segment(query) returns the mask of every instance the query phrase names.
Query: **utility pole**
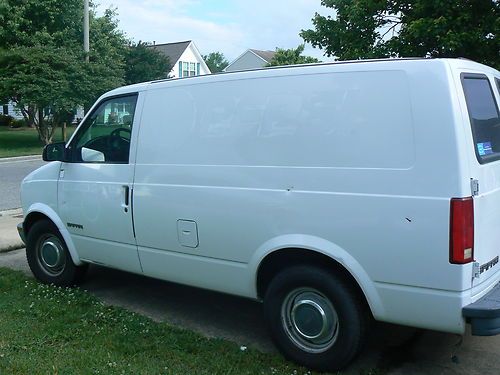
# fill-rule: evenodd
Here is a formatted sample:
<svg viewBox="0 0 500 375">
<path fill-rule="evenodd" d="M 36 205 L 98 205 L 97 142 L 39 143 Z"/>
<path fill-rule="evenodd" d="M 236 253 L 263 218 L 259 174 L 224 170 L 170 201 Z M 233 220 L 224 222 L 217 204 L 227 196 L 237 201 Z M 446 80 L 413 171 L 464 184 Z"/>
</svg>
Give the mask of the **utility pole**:
<svg viewBox="0 0 500 375">
<path fill-rule="evenodd" d="M 90 49 L 89 40 L 89 0 L 84 0 L 84 23 L 83 27 L 84 39 L 83 45 L 84 43 L 85 61 L 89 63 L 89 53 Z"/>
</svg>

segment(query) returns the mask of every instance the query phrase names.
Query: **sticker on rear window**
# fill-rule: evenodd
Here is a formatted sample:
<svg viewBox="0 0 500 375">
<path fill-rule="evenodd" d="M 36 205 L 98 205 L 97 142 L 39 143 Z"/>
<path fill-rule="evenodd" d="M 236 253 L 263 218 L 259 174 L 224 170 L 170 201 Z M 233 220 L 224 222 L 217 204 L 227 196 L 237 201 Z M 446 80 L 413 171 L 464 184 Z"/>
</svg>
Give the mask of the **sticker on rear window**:
<svg viewBox="0 0 500 375">
<path fill-rule="evenodd" d="M 492 154 L 493 152 L 491 144 L 491 142 L 486 142 L 482 143 L 477 143 L 478 153 L 481 156 Z"/>
</svg>

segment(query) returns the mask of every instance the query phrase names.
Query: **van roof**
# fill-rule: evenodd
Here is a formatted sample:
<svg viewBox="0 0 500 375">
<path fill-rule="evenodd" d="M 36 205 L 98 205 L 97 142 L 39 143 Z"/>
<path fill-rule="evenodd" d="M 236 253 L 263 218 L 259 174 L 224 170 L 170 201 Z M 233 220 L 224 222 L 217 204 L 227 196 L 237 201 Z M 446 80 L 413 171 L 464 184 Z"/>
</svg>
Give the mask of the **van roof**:
<svg viewBox="0 0 500 375">
<path fill-rule="evenodd" d="M 390 58 L 351 60 L 306 64 L 266 67 L 257 69 L 236 71 L 216 73 L 208 75 L 177 78 L 171 78 L 140 83 L 132 85 L 120 87 L 109 92 L 103 95 L 103 97 L 123 94 L 133 92 L 143 91 L 152 88 L 157 85 L 168 85 L 173 82 L 183 82 L 190 81 L 199 83 L 214 80 L 218 81 L 228 77 L 237 77 L 242 78 L 245 76 L 255 76 L 255 74 L 261 72 L 265 75 L 272 71 L 280 70 L 305 69 L 313 67 L 317 67 L 358 64 L 389 63 L 402 63 L 410 61 L 426 64 L 428 63 L 445 62 L 457 68 L 464 67 L 479 69 L 486 71 L 499 72 L 490 67 L 465 58 L 433 58 L 409 57 L 407 58 Z"/>
</svg>

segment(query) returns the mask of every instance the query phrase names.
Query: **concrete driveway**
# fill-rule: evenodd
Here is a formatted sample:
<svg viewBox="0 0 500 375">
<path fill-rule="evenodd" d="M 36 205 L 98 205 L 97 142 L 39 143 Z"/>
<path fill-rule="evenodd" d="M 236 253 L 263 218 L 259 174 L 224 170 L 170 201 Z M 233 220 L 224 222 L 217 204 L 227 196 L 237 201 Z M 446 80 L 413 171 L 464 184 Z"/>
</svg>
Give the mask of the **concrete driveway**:
<svg viewBox="0 0 500 375">
<path fill-rule="evenodd" d="M 165 321 L 175 325 L 194 330 L 206 336 L 226 338 L 240 345 L 246 345 L 265 351 L 276 351 L 266 332 L 262 318 L 261 305 L 253 301 L 156 280 L 149 278 L 100 267 L 92 266 L 83 287 L 107 303 L 123 307 L 150 317 L 157 321 Z M 456 335 L 414 329 L 388 324 L 376 323 L 366 348 L 354 364 L 343 372 L 347 374 L 358 374 L 369 369 L 378 368 L 389 374 L 439 374 L 496 375 L 500 374 L 500 336 L 490 337 L 473 337 L 468 333 L 462 338 Z M 30 275 L 23 249 L 0 254 L 0 266 L 20 270 Z"/>
</svg>

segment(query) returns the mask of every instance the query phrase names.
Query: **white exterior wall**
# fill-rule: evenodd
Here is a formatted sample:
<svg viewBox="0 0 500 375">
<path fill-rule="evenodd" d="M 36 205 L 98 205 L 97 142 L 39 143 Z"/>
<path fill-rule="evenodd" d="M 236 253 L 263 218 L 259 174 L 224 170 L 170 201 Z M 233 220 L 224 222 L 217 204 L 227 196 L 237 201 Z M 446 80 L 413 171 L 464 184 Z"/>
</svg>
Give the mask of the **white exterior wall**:
<svg viewBox="0 0 500 375">
<path fill-rule="evenodd" d="M 12 102 L 8 102 L 10 103 L 7 103 L 8 109 L 8 115 L 16 119 L 23 119 L 23 116 L 19 110 L 17 110 Z M 0 113 L 3 114 L 3 104 L 2 107 L 0 110 L 1 111 Z"/>
<path fill-rule="evenodd" d="M 179 62 L 189 62 L 200 63 L 200 75 L 204 75 L 211 74 L 211 72 L 200 54 L 197 50 L 195 46 L 191 43 L 181 56 L 178 61 L 176 61 L 169 75 L 172 78 L 179 78 Z"/>
<path fill-rule="evenodd" d="M 258 56 L 251 51 L 247 51 L 228 66 L 225 70 L 227 72 L 244 70 L 257 69 L 265 67 L 268 63 Z"/>
<path fill-rule="evenodd" d="M 11 102 L 7 103 L 8 109 L 8 115 L 16 119 L 22 119 L 24 118 L 22 114 L 19 110 L 15 108 L 14 104 Z M 82 107 L 77 107 L 74 121 L 78 120 L 76 119 L 78 118 L 82 119 L 85 115 L 84 108 Z M 0 114 L 3 114 L 3 103 L 0 108 Z"/>
</svg>

